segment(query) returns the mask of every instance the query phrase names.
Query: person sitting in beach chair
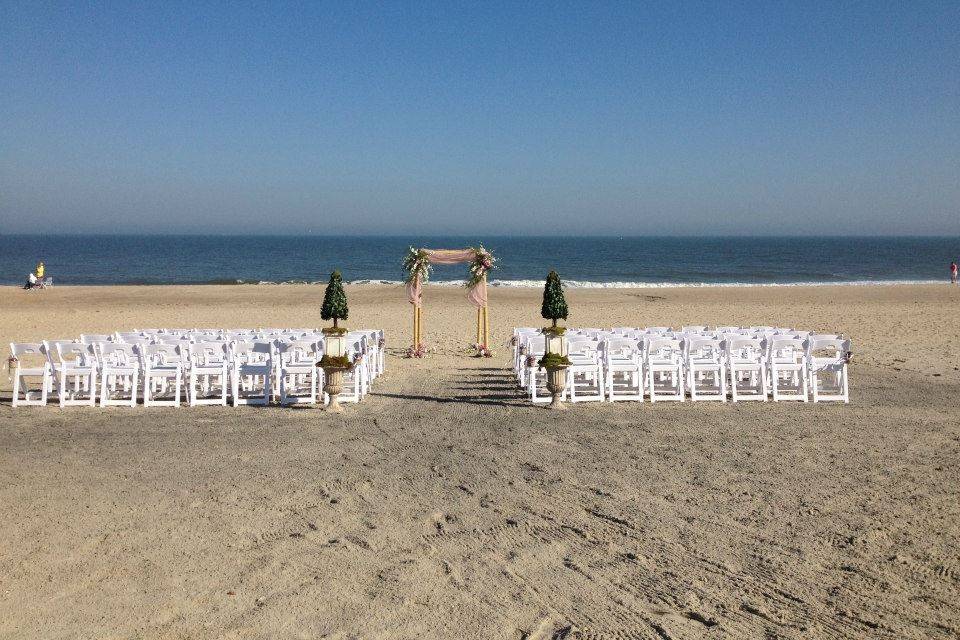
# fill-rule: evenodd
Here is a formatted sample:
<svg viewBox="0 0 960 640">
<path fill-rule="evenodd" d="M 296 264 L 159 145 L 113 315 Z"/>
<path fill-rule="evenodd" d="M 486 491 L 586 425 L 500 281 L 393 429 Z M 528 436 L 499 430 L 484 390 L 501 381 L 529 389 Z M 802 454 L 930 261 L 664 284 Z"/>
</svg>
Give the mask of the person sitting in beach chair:
<svg viewBox="0 0 960 640">
<path fill-rule="evenodd" d="M 28 278 L 26 282 L 23 287 L 23 289 L 27 290 L 35 288 L 41 286 L 35 274 L 32 272 L 28 274 Z"/>
</svg>

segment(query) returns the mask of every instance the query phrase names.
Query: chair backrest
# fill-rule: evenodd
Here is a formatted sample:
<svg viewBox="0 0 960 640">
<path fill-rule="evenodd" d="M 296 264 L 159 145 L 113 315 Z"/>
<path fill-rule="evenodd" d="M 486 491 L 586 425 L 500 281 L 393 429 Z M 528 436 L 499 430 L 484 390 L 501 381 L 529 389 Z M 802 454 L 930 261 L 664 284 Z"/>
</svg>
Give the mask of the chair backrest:
<svg viewBox="0 0 960 640">
<path fill-rule="evenodd" d="M 743 336 L 733 336 L 726 339 L 727 353 L 730 357 L 753 359 L 762 359 L 765 354 L 765 341 L 758 338 Z"/>
<path fill-rule="evenodd" d="M 802 353 L 806 351 L 806 340 L 797 337 L 786 335 L 775 335 L 768 339 L 769 350 L 772 352 L 798 351 Z"/>
<path fill-rule="evenodd" d="M 229 348 L 227 343 L 222 341 L 204 341 L 200 342 L 195 342 L 189 345 L 188 350 L 191 362 L 198 365 L 220 364 L 227 361 L 229 357 Z"/>
<path fill-rule="evenodd" d="M 91 344 L 100 343 L 113 342 L 113 336 L 102 334 L 81 334 L 80 341 L 83 344 Z"/>
<path fill-rule="evenodd" d="M 11 353 L 15 358 L 24 355 L 37 355 L 41 356 L 45 355 L 45 352 L 43 344 L 37 343 L 10 343 Z"/>
<path fill-rule="evenodd" d="M 699 333 L 707 331 L 708 327 L 706 326 L 682 326 L 680 332 L 683 333 Z"/>
<path fill-rule="evenodd" d="M 183 360 L 183 353 L 179 344 L 170 344 L 160 343 L 154 344 L 138 345 L 138 349 L 145 366 L 153 366 L 177 364 L 182 364 Z"/>
<path fill-rule="evenodd" d="M 671 327 L 664 327 L 648 327 L 643 330 L 647 333 L 654 334 L 659 334 L 668 333 L 672 331 Z"/>
<path fill-rule="evenodd" d="M 811 335 L 807 341 L 807 357 L 824 358 L 841 358 L 846 353 L 850 351 L 850 340 L 839 337 L 826 335 Z"/>
<path fill-rule="evenodd" d="M 45 346 L 41 343 L 10 343 L 11 356 L 17 360 L 17 366 L 24 368 L 34 368 L 33 365 L 35 363 L 44 367 L 48 367 L 46 351 Z"/>
<path fill-rule="evenodd" d="M 577 355 L 594 356 L 598 354 L 600 342 L 596 338 L 582 336 L 578 337 L 568 338 L 568 354 L 573 355 Z"/>
<path fill-rule="evenodd" d="M 601 352 L 604 359 L 608 361 L 614 357 L 632 357 L 640 354 L 641 350 L 638 341 L 624 338 L 606 338 L 601 344 Z"/>
<path fill-rule="evenodd" d="M 274 346 L 272 342 L 260 340 L 261 341 L 237 341 L 233 343 L 232 348 L 234 360 L 241 363 L 263 363 L 271 361 L 274 353 Z"/>
<path fill-rule="evenodd" d="M 101 360 L 104 364 L 113 365 L 131 365 L 139 362 L 139 356 L 135 345 L 124 343 L 100 342 L 96 346 L 99 351 Z"/>
<path fill-rule="evenodd" d="M 724 341 L 718 338 L 706 336 L 691 336 L 684 340 L 685 351 L 688 357 L 709 358 L 719 361 L 724 351 Z"/>
<path fill-rule="evenodd" d="M 74 363 L 89 364 L 96 361 L 96 353 L 93 345 L 85 345 L 81 343 L 69 341 L 55 341 L 52 345 L 56 356 L 62 364 L 68 362 Z"/>
<path fill-rule="evenodd" d="M 653 336 L 645 339 L 644 344 L 644 352 L 647 360 L 650 360 L 679 362 L 683 356 L 683 348 L 682 341 L 678 339 L 670 337 L 661 337 Z"/>
<path fill-rule="evenodd" d="M 293 341 L 278 342 L 277 347 L 277 352 L 283 363 L 312 361 L 316 361 L 318 357 L 317 342 L 310 340 L 297 340 Z"/>
</svg>

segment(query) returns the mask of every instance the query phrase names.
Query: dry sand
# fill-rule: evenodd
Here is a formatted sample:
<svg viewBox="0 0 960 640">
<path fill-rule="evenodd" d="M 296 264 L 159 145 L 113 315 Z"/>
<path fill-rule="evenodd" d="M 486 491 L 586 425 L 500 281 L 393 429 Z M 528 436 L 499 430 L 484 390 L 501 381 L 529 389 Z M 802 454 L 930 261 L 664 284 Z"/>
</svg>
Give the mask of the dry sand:
<svg viewBox="0 0 960 640">
<path fill-rule="evenodd" d="M 855 342 L 850 405 L 744 404 L 581 404 L 559 414 L 526 404 L 510 379 L 505 347 L 485 361 L 463 356 L 475 317 L 459 289 L 428 288 L 424 324 L 436 353 L 420 362 L 397 357 L 409 339 L 410 309 L 398 287 L 349 288 L 352 327 L 383 327 L 393 354 L 371 397 L 337 417 L 307 408 L 10 409 L 7 378 L 0 393 L 0 637 L 21 638 L 828 638 L 956 638 L 960 633 L 960 289 L 945 286 L 883 287 L 568 291 L 572 325 L 776 324 L 844 332 Z M 42 292 L 0 290 L 0 341 L 57 338 L 147 326 L 317 326 L 320 287 L 60 287 Z M 490 310 L 496 343 L 503 344 L 513 325 L 538 325 L 539 291 L 492 289 Z"/>
</svg>

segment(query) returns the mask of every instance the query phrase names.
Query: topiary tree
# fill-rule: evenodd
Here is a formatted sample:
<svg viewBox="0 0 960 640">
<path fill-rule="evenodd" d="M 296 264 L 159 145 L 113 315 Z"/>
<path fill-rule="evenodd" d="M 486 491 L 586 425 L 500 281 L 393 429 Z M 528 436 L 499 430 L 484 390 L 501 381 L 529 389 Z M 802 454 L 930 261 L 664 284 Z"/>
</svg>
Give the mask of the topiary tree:
<svg viewBox="0 0 960 640">
<path fill-rule="evenodd" d="M 541 312 L 542 317 L 552 321 L 552 327 L 556 327 L 558 319 L 566 319 L 568 315 L 568 307 L 564 297 L 561 281 L 558 274 L 554 271 L 550 271 L 545 282 Z"/>
<path fill-rule="evenodd" d="M 346 320 L 349 314 L 347 299 L 342 283 L 341 273 L 336 269 L 331 275 L 329 282 L 326 288 L 321 310 L 321 319 L 326 320 L 333 319 L 334 324 L 334 328 L 338 328 L 338 320 Z"/>
</svg>

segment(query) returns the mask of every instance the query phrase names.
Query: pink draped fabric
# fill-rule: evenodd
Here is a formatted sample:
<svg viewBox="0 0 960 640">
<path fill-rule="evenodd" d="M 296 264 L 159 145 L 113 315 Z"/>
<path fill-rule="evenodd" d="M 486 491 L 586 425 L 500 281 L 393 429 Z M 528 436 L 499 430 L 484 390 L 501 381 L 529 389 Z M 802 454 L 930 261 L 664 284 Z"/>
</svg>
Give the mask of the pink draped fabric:
<svg viewBox="0 0 960 640">
<path fill-rule="evenodd" d="M 450 250 L 434 250 L 426 249 L 431 264 L 455 264 L 471 262 L 476 258 L 476 253 L 473 249 Z M 487 305 L 487 288 L 485 278 L 476 286 L 468 290 L 468 299 L 476 308 L 481 308 Z M 416 307 L 420 307 L 422 303 L 422 284 L 418 278 L 406 285 L 408 301 Z"/>
</svg>

